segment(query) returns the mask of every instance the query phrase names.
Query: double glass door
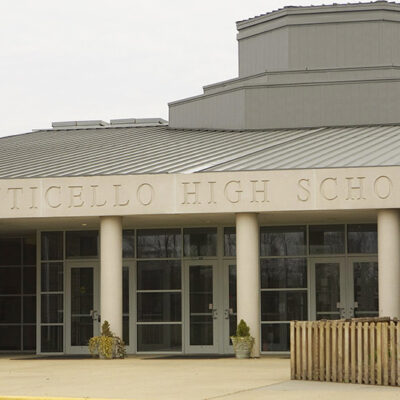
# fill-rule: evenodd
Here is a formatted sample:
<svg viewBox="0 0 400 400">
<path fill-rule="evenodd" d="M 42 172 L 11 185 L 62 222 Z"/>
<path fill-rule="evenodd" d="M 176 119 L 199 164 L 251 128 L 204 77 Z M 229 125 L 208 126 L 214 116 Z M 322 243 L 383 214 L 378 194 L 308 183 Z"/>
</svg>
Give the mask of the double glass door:
<svg viewBox="0 0 400 400">
<path fill-rule="evenodd" d="M 312 313 L 313 319 L 341 319 L 345 318 L 378 316 L 378 265 L 376 257 L 348 257 L 347 262 L 345 258 L 336 257 L 334 258 L 313 258 L 311 264 L 311 279 L 313 283 L 311 295 Z"/>
<path fill-rule="evenodd" d="M 218 268 L 217 261 L 192 261 L 186 263 L 184 270 L 186 291 L 184 308 L 185 314 L 184 330 L 185 338 L 185 353 L 231 353 L 232 349 L 229 337 L 236 328 L 236 263 L 225 262 L 222 268 Z"/>
</svg>

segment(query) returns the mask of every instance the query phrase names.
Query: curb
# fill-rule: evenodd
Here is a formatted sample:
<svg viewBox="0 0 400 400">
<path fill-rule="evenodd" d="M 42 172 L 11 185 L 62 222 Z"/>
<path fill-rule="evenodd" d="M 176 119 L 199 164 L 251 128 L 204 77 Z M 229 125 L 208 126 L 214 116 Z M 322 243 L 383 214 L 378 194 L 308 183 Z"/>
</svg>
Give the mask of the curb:
<svg viewBox="0 0 400 400">
<path fill-rule="evenodd" d="M 47 396 L 19 396 L 13 395 L 11 396 L 0 396 L 0 400 L 135 400 L 133 399 L 128 399 L 104 398 L 82 397 L 69 397 Z"/>
</svg>

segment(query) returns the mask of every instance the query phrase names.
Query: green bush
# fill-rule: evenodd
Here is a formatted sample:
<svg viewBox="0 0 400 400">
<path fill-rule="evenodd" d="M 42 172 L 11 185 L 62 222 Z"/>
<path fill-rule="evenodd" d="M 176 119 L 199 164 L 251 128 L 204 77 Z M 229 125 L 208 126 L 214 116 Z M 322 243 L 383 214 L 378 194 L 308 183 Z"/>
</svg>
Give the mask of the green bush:
<svg viewBox="0 0 400 400">
<path fill-rule="evenodd" d="M 236 336 L 239 337 L 249 337 L 250 335 L 250 328 L 242 318 L 237 327 Z"/>
</svg>

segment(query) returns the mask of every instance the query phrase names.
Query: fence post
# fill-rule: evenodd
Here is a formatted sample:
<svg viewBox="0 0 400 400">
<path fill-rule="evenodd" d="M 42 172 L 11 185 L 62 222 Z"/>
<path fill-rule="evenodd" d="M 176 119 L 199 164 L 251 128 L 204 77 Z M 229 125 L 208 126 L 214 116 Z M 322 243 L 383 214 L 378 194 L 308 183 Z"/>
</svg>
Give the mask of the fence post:
<svg viewBox="0 0 400 400">
<path fill-rule="evenodd" d="M 335 382 L 337 381 L 337 322 L 333 320 L 332 325 L 332 381 Z"/>
<path fill-rule="evenodd" d="M 349 382 L 349 337 L 350 325 L 347 321 L 344 324 L 344 382 L 347 383 Z"/>
<path fill-rule="evenodd" d="M 382 323 L 377 323 L 376 330 L 376 366 L 377 384 L 380 385 L 382 384 L 382 332 Z"/>
<path fill-rule="evenodd" d="M 351 352 L 351 381 L 352 383 L 356 383 L 356 325 L 353 321 L 351 324 L 351 346 L 350 344 Z"/>
<path fill-rule="evenodd" d="M 319 380 L 324 382 L 325 378 L 325 340 L 324 336 L 325 330 L 325 322 L 320 321 L 319 326 L 319 339 L 320 337 L 319 344 Z"/>
<path fill-rule="evenodd" d="M 397 341 L 396 346 L 397 352 L 396 350 L 397 368 L 397 385 L 400 386 L 400 325 L 398 321 L 396 324 L 396 333 Z"/>
<path fill-rule="evenodd" d="M 313 322 L 313 380 L 318 380 L 319 378 L 319 361 L 318 352 L 319 348 L 318 343 L 319 336 L 318 335 L 318 322 Z"/>
<path fill-rule="evenodd" d="M 362 323 L 360 322 L 358 323 L 357 324 L 357 383 L 361 384 L 362 382 L 362 332 Z"/>
<path fill-rule="evenodd" d="M 369 382 L 369 355 L 368 350 L 369 346 L 368 329 L 368 324 L 366 321 L 363 325 L 363 370 L 364 374 L 363 375 L 364 383 L 368 384 Z"/>
<path fill-rule="evenodd" d="M 390 342 L 389 340 L 390 345 L 389 346 L 390 352 L 389 357 L 390 355 L 390 384 L 394 386 L 395 384 L 396 386 L 396 358 L 395 349 L 396 351 L 395 342 L 395 327 L 393 322 L 390 322 L 390 327 L 389 325 L 390 331 Z"/>
<path fill-rule="evenodd" d="M 295 324 L 296 330 L 296 375 L 295 373 L 296 377 L 297 380 L 301 379 L 301 339 L 300 341 L 301 335 L 301 326 L 298 320 Z"/>
<path fill-rule="evenodd" d="M 308 357 L 307 366 L 307 379 L 312 381 L 313 377 L 313 350 L 314 352 L 312 337 L 313 329 L 313 325 L 312 321 L 307 323 L 308 327 L 307 332 L 308 350 L 307 359 Z"/>
<path fill-rule="evenodd" d="M 338 362 L 338 374 L 337 379 L 338 377 L 338 382 L 343 382 L 343 322 L 338 322 L 338 342 L 337 346 Z"/>
<path fill-rule="evenodd" d="M 307 377 L 307 350 L 308 352 L 307 345 L 307 322 L 302 321 L 304 322 L 301 323 L 302 327 L 302 339 L 301 343 L 302 351 L 302 364 L 301 379 L 305 380 Z"/>
<path fill-rule="evenodd" d="M 382 359 L 383 379 L 383 383 L 384 385 L 388 385 L 389 381 L 389 365 L 388 344 L 388 324 L 383 322 L 382 327 Z"/>
<path fill-rule="evenodd" d="M 331 381 L 331 330 L 331 322 L 327 320 L 325 328 L 325 340 L 326 344 L 325 346 L 326 354 L 325 361 L 326 361 L 325 365 L 326 377 L 326 381 Z"/>
<path fill-rule="evenodd" d="M 295 379 L 295 351 L 296 353 L 295 344 L 295 323 L 296 322 L 292 321 L 290 323 L 290 353 L 291 373 L 291 378 L 292 380 Z"/>
<path fill-rule="evenodd" d="M 376 384 L 375 365 L 375 323 L 372 322 L 369 327 L 370 333 L 370 383 L 372 384 Z"/>
</svg>

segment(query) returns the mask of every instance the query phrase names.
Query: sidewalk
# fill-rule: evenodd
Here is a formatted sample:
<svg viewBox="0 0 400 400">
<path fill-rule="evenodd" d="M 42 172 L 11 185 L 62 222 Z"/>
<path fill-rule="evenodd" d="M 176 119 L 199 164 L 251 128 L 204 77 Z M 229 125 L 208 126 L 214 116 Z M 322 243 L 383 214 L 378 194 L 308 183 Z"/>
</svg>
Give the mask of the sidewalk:
<svg viewBox="0 0 400 400">
<path fill-rule="evenodd" d="M 296 381 L 289 381 L 289 359 L 264 357 L 253 360 L 237 360 L 233 358 L 209 359 L 183 359 L 147 357 L 130 357 L 124 360 L 68 359 L 30 359 L 19 357 L 1 357 L 0 362 L 0 396 L 25 396 L 130 399 L 143 400 L 186 400 L 221 399 L 225 400 L 294 399 L 349 399 L 353 400 L 360 399 L 400 399 L 400 388 L 378 387 L 344 384 Z"/>
</svg>

